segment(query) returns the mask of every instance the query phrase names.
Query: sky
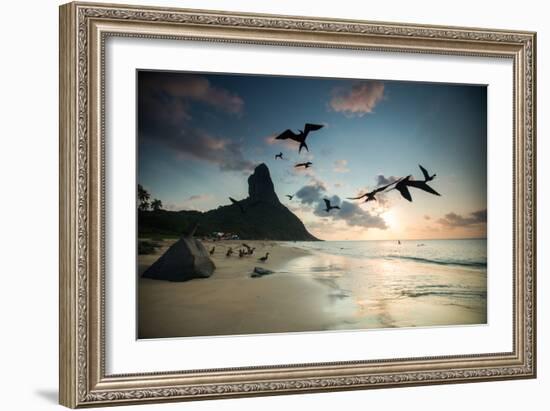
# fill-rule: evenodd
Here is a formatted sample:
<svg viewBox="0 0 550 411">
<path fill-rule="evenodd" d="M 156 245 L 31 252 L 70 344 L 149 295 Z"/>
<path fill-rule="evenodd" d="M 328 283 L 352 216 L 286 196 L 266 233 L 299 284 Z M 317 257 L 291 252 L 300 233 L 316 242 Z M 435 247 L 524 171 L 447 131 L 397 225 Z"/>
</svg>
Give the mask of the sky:
<svg viewBox="0 0 550 411">
<path fill-rule="evenodd" d="M 247 197 L 247 179 L 257 164 L 264 163 L 268 166 L 279 199 L 302 220 L 311 233 L 323 240 L 355 240 L 485 238 L 487 215 L 487 97 L 486 86 L 369 80 L 173 72 L 138 71 L 138 182 L 169 210 L 210 210 L 229 203 L 228 196 L 239 199 Z M 411 175 L 416 179 L 423 179 L 419 164 L 438 176 L 428 184 L 442 196 L 438 196 L 410 187 L 413 202 L 407 202 L 396 189 L 377 195 L 378 201 L 346 200 L 400 177 Z M 298 142 L 273 138 L 287 129 L 303 130 L 305 123 L 323 124 L 324 128 L 310 133 L 307 139 L 309 150 L 298 153 Z M 321 210 L 324 197 L 342 208 L 328 213 Z M 310 161 L 314 164 L 307 170 L 294 168 L 295 163 Z M 283 153 L 284 160 L 274 158 L 279 152 Z M 286 198 L 286 194 L 295 195 L 291 201 Z"/>
</svg>

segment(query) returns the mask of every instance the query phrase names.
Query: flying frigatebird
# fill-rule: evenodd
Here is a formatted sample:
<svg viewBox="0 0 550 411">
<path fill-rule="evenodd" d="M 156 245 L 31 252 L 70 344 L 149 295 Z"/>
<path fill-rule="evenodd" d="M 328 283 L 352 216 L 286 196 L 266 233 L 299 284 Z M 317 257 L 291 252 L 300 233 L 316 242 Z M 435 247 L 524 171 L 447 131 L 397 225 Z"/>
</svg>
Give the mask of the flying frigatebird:
<svg viewBox="0 0 550 411">
<path fill-rule="evenodd" d="M 355 200 L 360 199 L 364 197 L 366 197 L 365 202 L 377 200 L 375 196 L 378 193 L 383 191 L 392 185 L 396 184 L 398 180 L 381 187 L 379 187 L 370 192 L 368 192 L 358 197 L 351 198 L 347 198 L 350 199 Z"/>
<path fill-rule="evenodd" d="M 306 169 L 310 167 L 313 163 L 308 161 L 308 162 L 303 163 L 299 163 L 294 166 L 296 168 L 300 167 L 304 167 Z"/>
<path fill-rule="evenodd" d="M 329 212 L 333 209 L 340 209 L 340 207 L 338 206 L 332 206 L 330 200 L 327 199 L 323 199 L 324 203 L 325 201 L 325 206 L 326 206 L 325 210 L 327 213 Z"/>
<path fill-rule="evenodd" d="M 440 194 L 433 189 L 424 181 L 410 180 L 411 175 L 408 176 L 397 181 L 396 185 L 395 185 L 394 189 L 398 190 L 403 197 L 412 203 L 412 197 L 407 187 L 414 187 L 435 195 L 440 196 Z"/>
<path fill-rule="evenodd" d="M 288 129 L 276 137 L 274 139 L 283 140 L 290 139 L 299 143 L 300 143 L 299 148 L 299 154 L 304 147 L 308 151 L 309 151 L 308 147 L 305 141 L 308 135 L 311 131 L 315 131 L 321 129 L 323 125 L 316 124 L 306 123 L 303 131 L 300 129 L 298 134 L 294 133 L 292 130 Z"/>
<path fill-rule="evenodd" d="M 420 168 L 422 172 L 424 177 L 424 181 L 427 182 L 432 181 L 436 176 L 436 174 L 434 174 L 430 176 L 428 172 L 423 166 L 419 164 L 419 168 Z"/>
</svg>

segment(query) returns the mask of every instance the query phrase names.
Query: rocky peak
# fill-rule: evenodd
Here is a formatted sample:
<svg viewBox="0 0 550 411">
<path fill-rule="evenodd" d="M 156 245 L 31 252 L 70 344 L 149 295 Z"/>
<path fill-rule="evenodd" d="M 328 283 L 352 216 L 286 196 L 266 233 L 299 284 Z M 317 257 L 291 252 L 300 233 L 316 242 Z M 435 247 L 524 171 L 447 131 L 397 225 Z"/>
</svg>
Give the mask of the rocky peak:
<svg viewBox="0 0 550 411">
<path fill-rule="evenodd" d="M 256 167 L 252 175 L 248 179 L 249 191 L 248 189 L 250 201 L 259 201 L 278 204 L 279 200 L 274 190 L 274 186 L 267 166 L 263 163 Z"/>
</svg>

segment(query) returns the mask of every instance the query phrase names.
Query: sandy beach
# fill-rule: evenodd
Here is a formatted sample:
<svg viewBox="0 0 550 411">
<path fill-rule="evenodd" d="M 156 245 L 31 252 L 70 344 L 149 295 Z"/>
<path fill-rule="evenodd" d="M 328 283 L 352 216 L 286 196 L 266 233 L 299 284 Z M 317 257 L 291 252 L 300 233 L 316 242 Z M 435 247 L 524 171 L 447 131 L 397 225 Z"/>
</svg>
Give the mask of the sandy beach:
<svg viewBox="0 0 550 411">
<path fill-rule="evenodd" d="M 216 245 L 216 251 L 212 257 L 216 265 L 215 273 L 209 278 L 178 283 L 139 278 L 139 338 L 152 338 L 182 336 L 200 336 L 299 331 L 313 331 L 330 328 L 330 322 L 336 319 L 322 315 L 326 291 L 323 285 L 282 271 L 289 260 L 307 255 L 306 251 L 266 241 L 246 241 L 249 245 L 256 248 L 254 255 L 241 258 L 237 256 L 225 257 L 227 247 L 237 248 L 243 241 L 224 241 L 215 243 L 203 242 L 208 249 Z M 140 274 L 174 242 L 167 239 L 155 255 L 140 256 L 139 268 Z M 272 270 L 276 273 L 259 278 L 252 278 L 251 274 L 256 266 Z M 265 264 L 257 260 L 268 251 L 271 256 Z"/>
<path fill-rule="evenodd" d="M 206 248 L 216 247 L 213 259 L 217 268 L 210 278 L 178 282 L 172 282 L 139 278 L 138 338 L 151 338 L 224 335 L 402 327 L 479 324 L 486 324 L 486 276 L 466 268 L 424 265 L 411 262 L 360 259 L 314 251 L 289 242 L 281 243 L 270 241 L 246 241 L 249 245 L 256 248 L 254 255 L 241 258 L 236 255 L 225 257 L 228 247 L 238 248 L 243 241 L 204 242 Z M 165 240 L 153 255 L 139 255 L 139 274 L 143 273 L 175 240 Z M 258 278 L 250 278 L 255 267 L 262 267 L 275 273 Z M 271 254 L 265 264 L 257 260 L 267 252 Z"/>
</svg>

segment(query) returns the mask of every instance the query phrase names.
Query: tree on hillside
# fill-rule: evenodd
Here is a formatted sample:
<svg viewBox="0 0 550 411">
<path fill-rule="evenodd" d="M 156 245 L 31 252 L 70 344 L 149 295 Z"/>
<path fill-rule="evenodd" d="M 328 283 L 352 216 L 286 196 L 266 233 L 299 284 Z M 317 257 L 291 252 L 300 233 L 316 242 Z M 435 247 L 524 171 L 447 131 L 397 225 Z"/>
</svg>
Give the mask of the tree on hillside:
<svg viewBox="0 0 550 411">
<path fill-rule="evenodd" d="M 138 207 L 139 210 L 144 211 L 149 209 L 150 205 L 149 201 L 151 196 L 150 195 L 143 187 L 141 184 L 138 184 L 138 194 L 137 192 L 139 204 Z"/>
<path fill-rule="evenodd" d="M 161 200 L 157 199 L 153 199 L 151 203 L 151 207 L 154 211 L 158 211 L 162 209 L 163 205 Z"/>
</svg>

